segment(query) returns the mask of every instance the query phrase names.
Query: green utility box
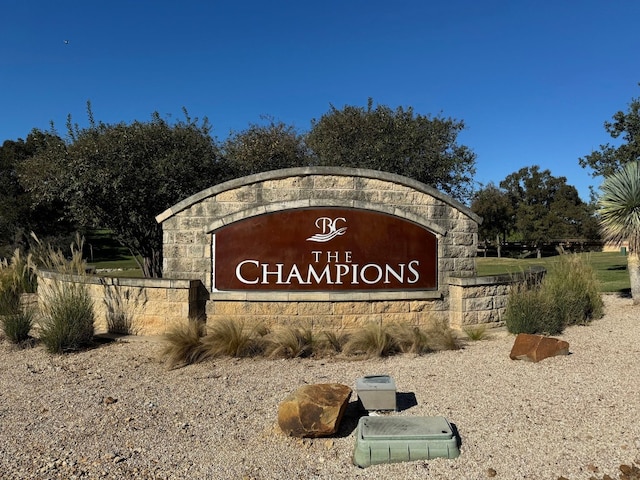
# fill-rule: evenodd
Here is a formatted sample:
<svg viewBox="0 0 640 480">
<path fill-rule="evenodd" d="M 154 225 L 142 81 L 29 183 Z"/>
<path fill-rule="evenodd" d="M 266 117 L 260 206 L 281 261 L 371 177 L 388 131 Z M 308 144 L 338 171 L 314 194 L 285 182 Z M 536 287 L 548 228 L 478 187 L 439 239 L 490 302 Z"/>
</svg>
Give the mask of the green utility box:
<svg viewBox="0 0 640 480">
<path fill-rule="evenodd" d="M 389 463 L 430 459 L 438 457 L 455 458 L 459 456 L 458 440 L 454 433 L 451 425 L 446 418 L 437 416 L 429 417 L 382 416 L 378 417 L 360 417 L 356 430 L 356 443 L 353 456 L 353 463 L 358 466 L 365 467 L 376 464 Z"/>
</svg>

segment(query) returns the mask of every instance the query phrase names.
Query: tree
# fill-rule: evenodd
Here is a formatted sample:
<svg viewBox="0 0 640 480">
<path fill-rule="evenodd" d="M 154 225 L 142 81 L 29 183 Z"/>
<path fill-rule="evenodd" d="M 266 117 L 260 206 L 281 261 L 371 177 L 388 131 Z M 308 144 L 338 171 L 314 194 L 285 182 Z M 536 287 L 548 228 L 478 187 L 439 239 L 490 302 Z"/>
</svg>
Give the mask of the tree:
<svg viewBox="0 0 640 480">
<path fill-rule="evenodd" d="M 450 118 L 432 117 L 415 114 L 412 108 L 399 107 L 395 110 L 379 105 L 373 108 L 373 100 L 369 98 L 367 108 L 346 105 L 341 111 L 333 107 L 318 120 L 313 120 L 311 129 L 306 138 L 307 144 L 315 154 L 317 164 L 329 166 L 342 166 L 375 169 L 403 175 L 417 180 L 434 187 L 460 200 L 468 200 L 471 195 L 476 155 L 468 148 L 456 143 L 458 133 L 464 129 L 464 123 Z"/>
<path fill-rule="evenodd" d="M 625 142 L 616 147 L 608 143 L 600 146 L 599 150 L 579 159 L 579 163 L 583 168 L 588 166 L 594 170 L 593 176 L 609 176 L 618 171 L 626 164 L 640 160 L 640 98 L 632 98 L 626 113 L 621 110 L 614 114 L 612 122 L 604 121 L 605 130 L 615 139 L 621 138 Z"/>
<path fill-rule="evenodd" d="M 471 206 L 472 211 L 482 217 L 483 221 L 479 228 L 479 238 L 486 244 L 494 243 L 497 249 L 497 255 L 501 258 L 501 246 L 512 227 L 513 215 L 513 208 L 511 203 L 505 192 L 501 190 L 492 183 L 475 193 L 473 199 Z M 500 238 L 502 235 L 502 242 Z"/>
<path fill-rule="evenodd" d="M 270 170 L 307 165 L 309 159 L 303 137 L 296 132 L 294 128 L 283 123 L 270 120 L 267 125 L 251 124 L 248 129 L 241 132 L 232 134 L 224 143 L 222 148 L 224 156 L 230 162 L 230 167 L 236 176 L 243 176 Z"/>
<path fill-rule="evenodd" d="M 542 243 L 552 240 L 574 238 L 591 238 L 594 233 L 594 224 L 592 208 L 581 200 L 575 187 L 567 184 L 565 177 L 553 177 L 549 170 L 540 171 L 539 166 L 532 166 L 523 168 L 509 175 L 500 183 L 511 203 L 514 215 L 513 222 L 514 237 L 518 240 L 531 242 L 540 256 Z"/>
<path fill-rule="evenodd" d="M 57 137 L 47 138 L 48 134 L 30 133 L 25 140 L 19 139 L 15 141 L 7 140 L 0 147 L 0 256 L 5 256 L 9 254 L 16 248 L 23 247 L 27 245 L 30 232 L 36 232 L 42 240 L 54 245 L 68 244 L 69 238 L 77 227 L 64 217 L 65 206 L 63 202 L 55 198 L 47 204 L 36 204 L 29 193 L 24 189 L 19 180 L 18 173 L 24 161 L 41 150 L 46 141 L 62 141 Z"/>
<path fill-rule="evenodd" d="M 619 244 L 627 240 L 629 245 L 627 258 L 631 289 L 631 293 L 634 305 L 640 305 L 640 161 L 626 163 L 624 168 L 606 178 L 600 188 L 601 192 L 599 200 L 599 218 L 604 238 L 608 241 Z"/>
<path fill-rule="evenodd" d="M 185 120 L 171 124 L 154 112 L 150 122 L 107 124 L 95 122 L 89 105 L 89 127 L 81 129 L 68 123 L 69 140 L 61 145 L 52 144 L 42 152 L 26 160 L 21 179 L 41 202 L 46 203 L 57 197 L 66 201 L 74 218 L 81 224 L 110 229 L 118 241 L 130 250 L 138 262 L 145 276 L 161 276 L 162 260 L 162 230 L 155 220 L 156 215 L 186 197 L 230 177 L 209 133 L 210 127 L 206 119 L 201 123 L 190 118 L 185 111 Z"/>
</svg>

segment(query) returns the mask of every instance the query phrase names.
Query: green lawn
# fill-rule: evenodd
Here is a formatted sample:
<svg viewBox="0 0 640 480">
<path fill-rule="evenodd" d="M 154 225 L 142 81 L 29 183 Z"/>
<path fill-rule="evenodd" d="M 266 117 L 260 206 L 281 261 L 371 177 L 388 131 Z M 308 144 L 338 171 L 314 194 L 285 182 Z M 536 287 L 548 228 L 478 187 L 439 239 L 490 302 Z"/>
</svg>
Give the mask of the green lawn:
<svg viewBox="0 0 640 480">
<path fill-rule="evenodd" d="M 128 250 L 120 245 L 113 239 L 108 230 L 94 230 L 87 233 L 85 237 L 84 252 L 88 264 L 98 269 L 114 269 L 106 274 L 110 276 L 137 277 L 141 277 L 142 273 L 133 257 Z"/>
<path fill-rule="evenodd" d="M 602 292 L 624 292 L 630 288 L 629 277 L 627 270 L 627 258 L 618 252 L 592 252 L 577 255 L 582 256 L 593 268 L 600 283 Z M 477 257 L 477 263 L 478 275 L 485 276 L 519 272 L 527 269 L 532 266 L 542 266 L 548 269 L 552 266 L 557 257 L 517 259 L 511 258 L 497 258 L 493 257 L 487 258 Z"/>
</svg>

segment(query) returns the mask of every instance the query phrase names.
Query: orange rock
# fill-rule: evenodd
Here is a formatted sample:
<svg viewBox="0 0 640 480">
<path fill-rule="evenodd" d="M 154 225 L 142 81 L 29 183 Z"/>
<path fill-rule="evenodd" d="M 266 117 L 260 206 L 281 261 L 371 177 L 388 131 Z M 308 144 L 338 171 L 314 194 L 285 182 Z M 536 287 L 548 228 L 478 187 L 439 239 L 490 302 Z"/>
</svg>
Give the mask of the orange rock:
<svg viewBox="0 0 640 480">
<path fill-rule="evenodd" d="M 569 351 L 569 343 L 565 341 L 551 337 L 547 337 L 540 335 L 526 334 L 522 333 L 517 335 L 509 357 L 514 360 L 525 360 L 537 362 L 549 357 L 560 355 L 568 355 Z"/>
</svg>

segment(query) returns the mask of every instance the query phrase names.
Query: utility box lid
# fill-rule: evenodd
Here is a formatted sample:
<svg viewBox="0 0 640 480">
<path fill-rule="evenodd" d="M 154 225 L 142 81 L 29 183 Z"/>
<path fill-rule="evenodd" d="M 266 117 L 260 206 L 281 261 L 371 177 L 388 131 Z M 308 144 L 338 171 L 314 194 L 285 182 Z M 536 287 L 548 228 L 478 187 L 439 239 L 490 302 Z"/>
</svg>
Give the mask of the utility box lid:
<svg viewBox="0 0 640 480">
<path fill-rule="evenodd" d="M 393 417 L 362 417 L 359 421 L 356 431 L 356 444 L 353 456 L 354 464 L 363 467 L 375 464 L 431 459 L 436 457 L 455 458 L 459 456 L 458 440 L 454 433 L 451 425 L 445 417 L 407 417 L 395 416 Z"/>
<path fill-rule="evenodd" d="M 396 385 L 394 379 L 387 375 L 369 375 L 356 379 L 356 391 L 359 399 L 364 409 L 369 411 L 378 410 L 396 410 Z"/>
</svg>

